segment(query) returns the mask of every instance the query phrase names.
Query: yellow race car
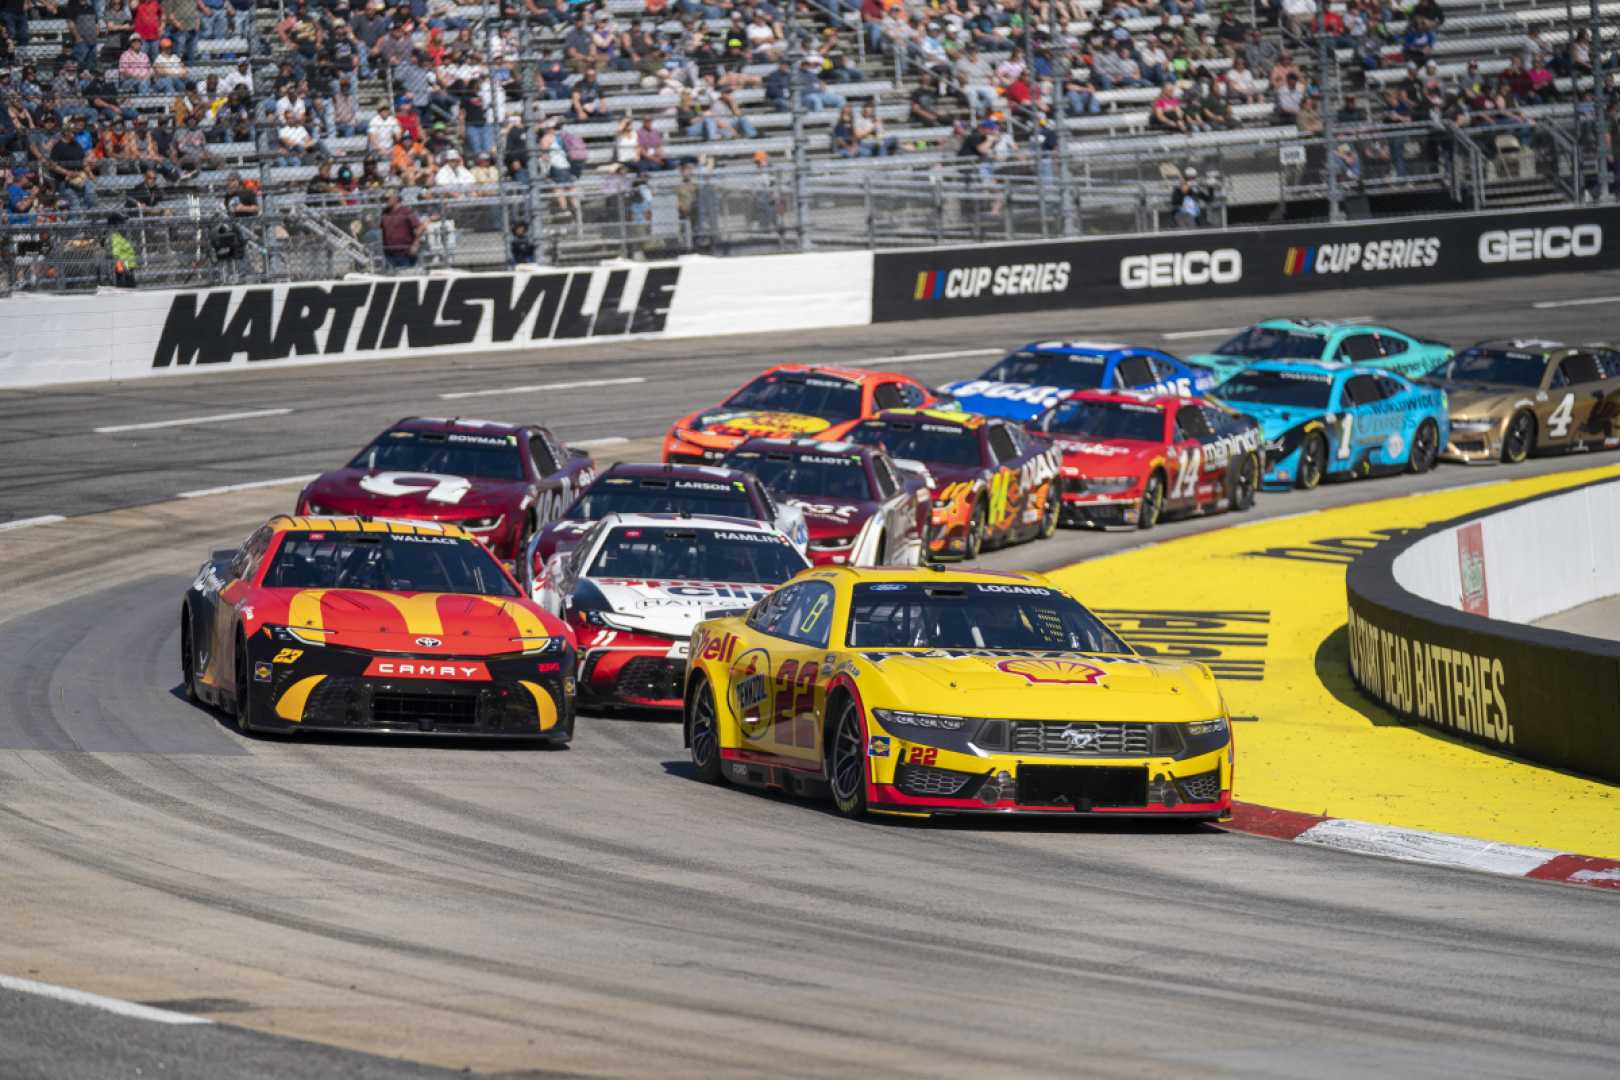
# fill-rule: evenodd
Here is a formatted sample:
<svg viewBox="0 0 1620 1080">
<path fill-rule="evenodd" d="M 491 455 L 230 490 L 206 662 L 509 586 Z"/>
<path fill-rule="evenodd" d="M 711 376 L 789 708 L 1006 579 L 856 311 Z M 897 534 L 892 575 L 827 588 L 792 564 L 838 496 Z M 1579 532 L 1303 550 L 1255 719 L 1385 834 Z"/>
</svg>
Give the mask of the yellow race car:
<svg viewBox="0 0 1620 1080">
<path fill-rule="evenodd" d="M 832 566 L 805 570 L 744 613 L 703 621 L 693 631 L 684 691 L 684 735 L 699 778 L 803 794 L 829 794 L 843 814 L 1042 813 L 1223 819 L 1230 815 L 1234 757 L 1229 715 L 1211 672 L 1198 663 L 1139 656 L 1081 604 L 1039 574 Z"/>
</svg>

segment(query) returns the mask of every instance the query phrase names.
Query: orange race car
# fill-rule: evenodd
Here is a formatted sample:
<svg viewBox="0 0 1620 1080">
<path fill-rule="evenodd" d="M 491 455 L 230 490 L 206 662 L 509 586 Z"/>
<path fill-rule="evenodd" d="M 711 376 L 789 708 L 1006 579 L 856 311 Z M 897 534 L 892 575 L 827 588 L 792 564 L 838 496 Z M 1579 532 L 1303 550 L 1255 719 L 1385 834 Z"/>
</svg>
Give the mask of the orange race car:
<svg viewBox="0 0 1620 1080">
<path fill-rule="evenodd" d="M 773 366 L 743 386 L 721 404 L 678 419 L 664 438 L 663 462 L 718 464 L 731 449 L 753 437 L 839 439 L 858 422 L 885 409 L 927 406 L 939 398 L 924 385 L 904 374 L 795 364 Z"/>
</svg>

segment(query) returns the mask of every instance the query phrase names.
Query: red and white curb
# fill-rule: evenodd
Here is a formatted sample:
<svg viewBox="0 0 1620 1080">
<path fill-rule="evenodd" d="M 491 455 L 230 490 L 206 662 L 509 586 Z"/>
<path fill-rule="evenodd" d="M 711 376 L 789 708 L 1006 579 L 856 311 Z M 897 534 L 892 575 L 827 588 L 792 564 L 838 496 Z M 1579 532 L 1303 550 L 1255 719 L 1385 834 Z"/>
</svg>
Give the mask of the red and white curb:
<svg viewBox="0 0 1620 1080">
<path fill-rule="evenodd" d="M 1232 820 L 1224 825 L 1233 831 L 1350 852 L 1411 862 L 1576 885 L 1620 890 L 1620 861 L 1452 835 L 1277 809 L 1239 802 L 1234 804 Z"/>
</svg>

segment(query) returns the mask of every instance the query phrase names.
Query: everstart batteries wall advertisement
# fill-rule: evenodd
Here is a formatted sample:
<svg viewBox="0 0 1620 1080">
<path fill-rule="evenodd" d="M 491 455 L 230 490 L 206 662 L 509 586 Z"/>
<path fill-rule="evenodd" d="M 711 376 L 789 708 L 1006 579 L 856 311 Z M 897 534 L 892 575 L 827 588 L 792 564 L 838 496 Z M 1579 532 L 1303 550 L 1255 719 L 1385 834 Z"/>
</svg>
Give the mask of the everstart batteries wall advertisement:
<svg viewBox="0 0 1620 1080">
<path fill-rule="evenodd" d="M 1107 239 L 878 252 L 874 268 L 873 320 L 886 321 L 1081 308 L 1166 300 L 1290 294 L 1314 289 L 1397 285 L 1409 282 L 1460 281 L 1620 267 L 1620 209 L 1592 208 L 1424 218 L 1227 231 L 1197 230 Z"/>
</svg>

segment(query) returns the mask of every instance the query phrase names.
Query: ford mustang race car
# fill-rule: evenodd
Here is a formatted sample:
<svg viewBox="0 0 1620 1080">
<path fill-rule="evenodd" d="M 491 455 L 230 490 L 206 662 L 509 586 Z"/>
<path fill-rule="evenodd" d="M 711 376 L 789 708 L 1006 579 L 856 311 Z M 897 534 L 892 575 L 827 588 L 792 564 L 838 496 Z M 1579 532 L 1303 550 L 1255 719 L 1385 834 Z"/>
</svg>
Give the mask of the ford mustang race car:
<svg viewBox="0 0 1620 1080">
<path fill-rule="evenodd" d="M 1085 608 L 1039 575 L 824 567 L 802 574 L 742 615 L 706 620 L 692 634 L 685 690 L 684 735 L 699 779 L 808 794 L 830 793 L 839 811 L 852 818 L 866 814 L 1039 813 L 1220 819 L 1230 813 L 1234 755 L 1229 716 L 1211 672 L 1197 662 L 1140 657 Z"/>
<path fill-rule="evenodd" d="M 1395 374 L 1339 363 L 1266 361 L 1247 367 L 1215 391 L 1223 402 L 1260 422 L 1265 443 L 1265 470 L 1261 481 L 1268 486 L 1314 488 L 1325 478 L 1345 479 L 1405 471 L 1423 473 L 1432 468 L 1450 432 L 1446 396 L 1440 389 L 1414 384 Z"/>
<path fill-rule="evenodd" d="M 446 522 L 460 525 L 484 541 L 503 561 L 516 564 L 536 528 L 556 518 L 594 474 L 594 463 L 584 451 L 566 449 L 544 428 L 465 419 L 406 418 L 384 431 L 343 468 L 322 474 L 301 492 L 297 511 L 304 515 L 354 515 L 381 519 Z"/>
<path fill-rule="evenodd" d="M 566 743 L 574 729 L 574 646 L 563 624 L 523 596 L 516 582 L 473 535 L 455 526 L 279 516 L 254 531 L 238 550 L 219 552 L 201 567 L 185 596 L 181 611 L 181 672 L 188 697 L 233 712 L 240 730 L 358 732 L 523 738 Z"/>
<path fill-rule="evenodd" d="M 840 439 L 854 423 L 887 408 L 924 406 L 936 402 L 936 395 L 914 379 L 897 373 L 791 364 L 772 367 L 728 397 L 721 405 L 691 414 L 675 422 L 664 439 L 663 461 L 715 464 L 748 437 L 808 437 L 820 440 Z"/>
<path fill-rule="evenodd" d="M 781 499 L 797 506 L 805 514 L 809 529 L 808 554 L 814 563 L 847 563 L 853 565 L 916 565 L 923 561 L 924 543 L 932 522 L 932 498 L 925 470 L 899 465 L 880 449 L 839 441 L 749 439 L 725 458 L 726 464 L 757 476 Z"/>
<path fill-rule="evenodd" d="M 1119 389 L 1151 394 L 1198 395 L 1216 382 L 1211 373 L 1158 350 L 1110 344 L 1067 342 L 1032 343 L 1004 358 L 978 377 L 945 385 L 941 392 L 951 395 L 963 410 L 984 415 L 1027 421 L 1071 392 L 1082 389 Z"/>
<path fill-rule="evenodd" d="M 1262 441 L 1258 421 L 1211 400 L 1080 390 L 1031 421 L 1030 429 L 1053 440 L 1062 455 L 1061 495 L 1063 523 L 1097 526 L 1120 524 L 1151 528 L 1162 516 L 1248 510 L 1253 505 L 1262 469 Z"/>
<path fill-rule="evenodd" d="M 1428 374 L 1449 360 L 1454 350 L 1443 341 L 1416 337 L 1394 329 L 1344 321 L 1300 319 L 1272 319 L 1248 327 L 1209 353 L 1193 355 L 1189 361 L 1213 370 L 1221 382 L 1258 360 L 1323 360 L 1360 364 L 1394 371 L 1412 381 Z"/>
<path fill-rule="evenodd" d="M 1053 535 L 1058 525 L 1059 506 L 1056 484 L 1062 458 L 1051 443 L 1011 423 L 967 413 L 927 409 L 886 411 L 850 430 L 849 442 L 883 448 L 907 467 L 925 470 L 934 502 L 927 549 L 935 557 L 975 559 L 982 550 Z"/>
<path fill-rule="evenodd" d="M 1537 451 L 1584 450 L 1620 446 L 1620 346 L 1602 344 L 1570 345 L 1538 340 L 1486 341 L 1462 351 L 1427 381 L 1445 389 L 1450 405 L 1451 435 L 1442 457 L 1467 463 L 1520 462 Z"/>
<path fill-rule="evenodd" d="M 535 599 L 567 621 L 579 644 L 579 700 L 596 705 L 679 709 L 690 633 L 701 619 L 741 611 L 810 564 L 802 553 L 778 530 L 756 521 L 663 514 L 611 514 L 596 522 L 576 546 L 553 557 L 532 586 Z"/>
<path fill-rule="evenodd" d="M 772 523 L 803 552 L 811 540 L 804 509 L 790 501 L 774 497 L 768 488 L 752 473 L 733 468 L 688 465 L 617 463 L 600 475 L 566 508 L 558 519 L 533 536 L 526 561 L 531 573 L 538 573 L 553 555 L 576 542 L 592 524 L 608 514 L 685 513 L 694 515 L 744 518 Z"/>
</svg>

